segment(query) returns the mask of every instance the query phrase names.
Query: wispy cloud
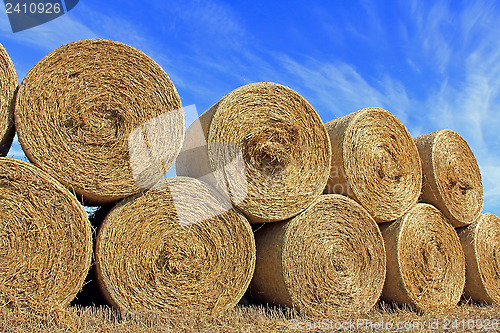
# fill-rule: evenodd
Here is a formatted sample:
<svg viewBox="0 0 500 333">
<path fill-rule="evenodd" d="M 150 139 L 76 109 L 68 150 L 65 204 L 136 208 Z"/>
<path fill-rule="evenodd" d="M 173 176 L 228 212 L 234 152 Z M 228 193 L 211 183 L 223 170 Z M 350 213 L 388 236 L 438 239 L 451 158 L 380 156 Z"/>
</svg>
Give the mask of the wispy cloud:
<svg viewBox="0 0 500 333">
<path fill-rule="evenodd" d="M 313 59 L 309 59 L 300 62 L 284 55 L 281 57 L 284 68 L 288 71 L 288 80 L 295 83 L 295 87 L 314 105 L 327 121 L 347 114 L 369 106 L 376 106 L 388 109 L 403 120 L 407 117 L 406 111 L 411 102 L 402 83 L 383 74 L 373 82 L 370 82 L 359 73 L 352 65 L 341 62 L 321 62 Z"/>
<path fill-rule="evenodd" d="M 14 40 L 19 43 L 23 43 L 28 46 L 40 48 L 47 51 L 51 51 L 64 44 L 73 41 L 90 38 L 96 38 L 97 36 L 93 31 L 88 28 L 86 24 L 74 17 L 72 11 L 51 21 L 36 27 L 16 33 L 15 34 L 11 32 L 7 17 L 6 15 L 0 15 L 0 23 L 2 33 L 2 37 Z"/>
</svg>

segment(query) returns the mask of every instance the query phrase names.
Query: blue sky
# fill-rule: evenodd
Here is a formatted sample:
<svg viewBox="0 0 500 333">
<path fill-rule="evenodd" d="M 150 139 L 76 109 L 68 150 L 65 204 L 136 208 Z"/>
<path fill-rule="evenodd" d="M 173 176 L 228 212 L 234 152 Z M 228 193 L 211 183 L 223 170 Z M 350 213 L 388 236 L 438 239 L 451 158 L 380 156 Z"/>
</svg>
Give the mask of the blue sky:
<svg viewBox="0 0 500 333">
<path fill-rule="evenodd" d="M 11 56 L 21 79 L 46 54 L 67 42 L 88 38 L 101 38 L 117 40 L 141 49 L 161 65 L 171 77 L 179 92 L 185 106 L 195 104 L 198 112 L 202 112 L 230 91 L 244 84 L 260 81 L 272 81 L 287 85 L 301 94 L 314 106 L 325 122 L 368 106 L 378 106 L 388 110 L 400 118 L 414 136 L 445 128 L 455 130 L 467 140 L 475 154 L 482 172 L 485 194 L 485 210 L 500 215 L 500 40 L 500 1 L 490 1 L 310 1 L 198 1 L 130 0 L 110 1 L 80 0 L 79 4 L 67 14 L 43 25 L 13 34 L 5 14 L 0 14 L 0 40 Z M 19 145 L 15 144 L 8 156 L 23 158 Z"/>
</svg>

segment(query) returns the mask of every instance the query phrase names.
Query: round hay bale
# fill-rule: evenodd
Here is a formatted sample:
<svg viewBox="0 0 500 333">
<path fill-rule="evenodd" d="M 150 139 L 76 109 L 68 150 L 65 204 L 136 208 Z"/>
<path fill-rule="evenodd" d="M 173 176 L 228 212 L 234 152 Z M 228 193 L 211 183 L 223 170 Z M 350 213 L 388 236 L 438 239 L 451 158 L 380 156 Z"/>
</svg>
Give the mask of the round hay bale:
<svg viewBox="0 0 500 333">
<path fill-rule="evenodd" d="M 0 44 L 0 156 L 6 156 L 10 148 L 15 134 L 13 116 L 15 96 L 18 85 L 18 79 L 17 74 L 11 59 L 2 44 Z"/>
<path fill-rule="evenodd" d="M 432 205 L 419 203 L 396 222 L 380 225 L 385 244 L 387 255 L 387 276 L 382 295 L 383 301 L 411 305 L 423 310 L 448 310 L 457 304 L 462 294 L 465 282 L 465 260 L 463 251 L 457 234 L 441 212 Z"/>
<path fill-rule="evenodd" d="M 62 183 L 71 188 L 89 204 L 108 204 L 152 186 L 161 179 L 172 164 L 182 145 L 184 130 L 184 121 L 180 98 L 171 80 L 159 65 L 142 52 L 130 46 L 114 41 L 96 39 L 73 42 L 60 47 L 46 56 L 30 70 L 20 85 L 15 113 L 15 121 L 20 143 L 30 161 L 54 176 Z"/>
<path fill-rule="evenodd" d="M 43 312 L 61 309 L 70 303 L 82 286 L 90 266 L 92 257 L 92 230 L 86 214 L 82 206 L 70 192 L 50 176 L 36 167 L 25 162 L 9 158 L 0 158 L 0 243 L 0 306 Z"/>
<path fill-rule="evenodd" d="M 207 314 L 234 307 L 243 295 L 250 282 L 255 263 L 255 243 L 250 225 L 244 217 L 233 209 L 228 201 L 224 201 L 213 188 L 195 179 L 180 177 L 166 179 L 165 189 L 151 189 L 143 194 L 127 198 L 117 204 L 106 217 L 98 233 L 96 248 L 96 266 L 99 282 L 107 300 L 116 307 L 129 312 L 173 311 L 190 311 Z"/>
<path fill-rule="evenodd" d="M 255 233 L 257 252 L 256 266 L 250 289 L 252 297 L 267 303 L 292 307 L 302 312 L 317 315 L 328 315 L 369 311 L 377 301 L 381 293 L 385 278 L 385 252 L 383 239 L 377 225 L 365 209 L 353 200 L 342 195 L 322 195 L 306 210 L 291 220 L 267 224 Z"/>
<path fill-rule="evenodd" d="M 411 136 L 405 126 L 392 114 L 381 108 L 369 107 L 337 119 L 325 124 L 331 140 L 332 150 L 332 160 L 330 174 L 325 192 L 347 195 L 361 204 L 374 218 L 378 222 L 386 222 L 395 220 L 405 214 L 418 200 L 422 184 L 422 173 L 419 155 Z"/>
<path fill-rule="evenodd" d="M 204 179 L 226 192 L 235 206 L 241 210 L 252 222 L 270 222 L 284 220 L 296 215 L 308 207 L 322 192 L 327 180 L 331 153 L 330 143 L 323 123 L 316 111 L 304 98 L 290 88 L 275 83 L 261 82 L 243 86 L 232 91 L 208 110 L 188 129 L 184 146 L 176 162 L 177 174 Z"/>
<path fill-rule="evenodd" d="M 454 227 L 461 227 L 469 225 L 478 218 L 482 210 L 484 201 L 482 180 L 480 170 L 474 155 L 466 141 L 457 133 L 446 129 L 423 135 L 414 139 L 421 157 L 423 172 L 423 186 L 420 201 L 432 204 L 442 211 Z"/>
<path fill-rule="evenodd" d="M 464 296 L 472 299 L 477 302 L 493 304 L 500 304 L 500 218 L 493 214 L 489 213 L 485 213 L 480 215 L 479 219 L 475 222 L 467 227 L 459 231 L 459 235 L 465 255 L 466 261 L 466 282 L 464 292 Z"/>
</svg>

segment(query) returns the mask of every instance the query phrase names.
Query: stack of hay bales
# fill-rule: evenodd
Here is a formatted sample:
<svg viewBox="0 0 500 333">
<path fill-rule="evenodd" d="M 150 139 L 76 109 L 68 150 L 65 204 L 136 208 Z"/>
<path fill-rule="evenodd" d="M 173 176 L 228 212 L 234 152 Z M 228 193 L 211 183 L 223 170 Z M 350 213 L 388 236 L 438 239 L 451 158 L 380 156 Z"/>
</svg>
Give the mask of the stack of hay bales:
<svg viewBox="0 0 500 333">
<path fill-rule="evenodd" d="M 97 39 L 68 43 L 47 55 L 26 75 L 16 96 L 17 79 L 13 65 L 4 49 L 0 47 L 0 80 L 2 87 L 0 118 L 0 153 L 5 154 L 12 140 L 14 119 L 20 143 L 32 164 L 0 158 L 0 199 L 3 242 L 11 247 L 2 254 L 0 300 L 4 306 L 33 309 L 57 309 L 67 305 L 82 286 L 92 255 L 91 228 L 81 204 L 113 206 L 100 225 L 96 241 L 95 268 L 99 286 L 108 302 L 124 312 L 189 311 L 208 314 L 234 307 L 249 287 L 251 297 L 261 302 L 291 307 L 316 316 L 369 311 L 379 298 L 425 310 L 448 309 L 457 304 L 465 288 L 465 296 L 481 302 L 500 303 L 499 264 L 495 249 L 500 245 L 500 219 L 492 214 L 480 215 L 483 205 L 482 179 L 476 160 L 465 140 L 452 130 L 442 130 L 413 139 L 401 121 L 385 109 L 370 107 L 324 123 L 314 108 L 296 91 L 270 81 L 250 84 L 231 91 L 199 117 L 184 134 L 184 117 L 180 97 L 172 81 L 159 65 L 141 51 L 118 42 Z M 176 159 L 177 178 L 162 178 Z"/>
<path fill-rule="evenodd" d="M 274 83 L 262 82 L 248 85 L 235 89 L 208 110 L 187 130 L 185 143 L 176 164 L 178 174 L 207 180 L 228 197 L 236 208 L 242 211 L 252 223 L 269 223 L 255 233 L 257 252 L 256 267 L 250 290 L 252 298 L 272 304 L 291 306 L 308 313 L 316 314 L 338 313 L 344 311 L 369 311 L 381 294 L 385 273 L 385 257 L 383 240 L 374 220 L 364 208 L 351 199 L 336 195 L 322 195 L 330 176 L 331 154 L 330 138 L 324 124 L 315 110 L 304 98 L 290 88 Z M 419 164 L 414 170 L 420 170 Z"/>
<path fill-rule="evenodd" d="M 50 174 L 77 196 L 81 203 L 71 196 L 79 212 L 83 212 L 82 203 L 94 205 L 115 205 L 103 221 L 96 240 L 96 272 L 104 295 L 111 304 L 125 311 L 193 311 L 205 313 L 224 310 L 235 306 L 249 285 L 255 265 L 255 244 L 250 225 L 244 216 L 233 208 L 230 202 L 210 186 L 191 178 L 162 179 L 180 151 L 184 137 L 184 117 L 180 98 L 174 85 L 162 68 L 141 51 L 122 43 L 97 39 L 69 43 L 48 54 L 26 75 L 19 89 L 14 116 L 20 143 L 34 170 Z M 54 222 L 46 225 L 45 233 L 58 235 L 60 227 L 68 228 L 63 238 L 75 238 L 73 251 L 66 251 L 65 256 L 71 256 L 75 250 L 88 260 L 81 270 L 75 258 L 65 259 L 53 244 L 46 242 L 49 254 L 57 251 L 54 262 L 65 261 L 66 271 L 48 261 L 54 272 L 36 271 L 46 277 L 52 273 L 51 281 L 26 278 L 26 283 L 14 282 L 12 289 L 27 289 L 27 296 L 39 289 L 54 294 L 37 296 L 41 304 L 51 301 L 59 307 L 67 305 L 81 288 L 90 263 L 92 247 L 91 232 L 79 237 L 68 232 L 80 224 L 71 214 L 72 207 L 54 199 L 59 214 L 52 213 L 51 207 L 28 206 L 26 215 L 31 217 L 33 208 L 40 208 Z M 45 287 L 65 283 L 70 276 L 73 283 L 68 290 L 57 292 Z M 13 217 L 30 226 L 33 222 L 13 209 Z M 34 303 L 11 301 L 14 307 L 33 309 Z M 49 260 L 37 256 L 34 249 L 32 261 Z M 8 184 L 15 191 L 25 192 L 24 188 Z M 8 290 L 1 296 L 7 300 L 13 299 Z M 70 218 L 71 228 L 63 222 Z"/>
</svg>

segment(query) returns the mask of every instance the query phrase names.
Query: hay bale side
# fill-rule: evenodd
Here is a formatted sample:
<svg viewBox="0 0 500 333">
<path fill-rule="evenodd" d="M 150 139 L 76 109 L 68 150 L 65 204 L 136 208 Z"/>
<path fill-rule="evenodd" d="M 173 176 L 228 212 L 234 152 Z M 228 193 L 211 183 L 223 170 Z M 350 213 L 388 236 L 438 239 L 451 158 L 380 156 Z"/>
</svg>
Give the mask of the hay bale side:
<svg viewBox="0 0 500 333">
<path fill-rule="evenodd" d="M 297 308 L 302 312 L 318 315 L 334 315 L 358 312 L 367 312 L 372 308 L 380 296 L 385 278 L 385 252 L 383 240 L 377 225 L 365 209 L 353 200 L 340 195 L 322 195 L 306 210 L 291 220 L 267 224 L 255 233 L 257 252 L 256 270 L 250 287 L 252 297 L 266 303 Z"/>
<path fill-rule="evenodd" d="M 464 296 L 472 299 L 477 302 L 493 304 L 500 304 L 500 218 L 493 214 L 489 213 L 485 213 L 480 215 L 478 220 L 466 228 L 460 229 L 459 234 L 460 240 L 465 254 L 466 262 L 466 282 L 464 292 Z"/>
<path fill-rule="evenodd" d="M 461 297 L 465 282 L 465 258 L 458 236 L 443 214 L 432 205 L 419 203 L 396 222 L 380 225 L 385 244 L 387 256 L 387 275 L 382 295 L 383 301 L 410 305 L 423 310 L 446 310 L 455 306 Z"/>
<path fill-rule="evenodd" d="M 99 230 L 96 247 L 96 265 L 98 280 L 107 299 L 112 305 L 122 310 L 143 312 L 158 311 L 166 312 L 191 311 L 204 314 L 233 308 L 243 295 L 250 282 L 255 263 L 255 243 L 250 225 L 244 217 L 231 208 L 230 203 L 219 196 L 214 188 L 195 179 L 180 177 L 166 179 L 165 189 L 151 189 L 143 194 L 124 199 L 109 212 Z"/>
<path fill-rule="evenodd" d="M 479 216 L 482 210 L 484 201 L 482 178 L 479 167 L 473 153 L 465 140 L 457 133 L 447 129 L 423 135 L 414 139 L 422 161 L 423 175 L 423 186 L 420 201 L 432 204 L 442 211 L 454 227 L 462 227 L 473 223 Z"/>
<path fill-rule="evenodd" d="M 13 115 L 16 90 L 18 86 L 18 79 L 14 64 L 2 44 L 0 44 L 0 156 L 6 156 L 12 143 L 15 133 Z"/>
<path fill-rule="evenodd" d="M 170 168 L 182 145 L 184 133 L 184 121 L 180 98 L 175 87 L 169 77 L 160 66 L 144 53 L 130 46 L 114 41 L 96 39 L 73 42 L 60 47 L 46 56 L 30 70 L 20 85 L 15 113 L 15 121 L 20 143 L 30 161 L 55 177 L 66 186 L 70 187 L 90 205 L 108 204 L 152 186 L 163 177 L 164 173 Z"/>
<path fill-rule="evenodd" d="M 24 311 L 42 313 L 59 310 L 69 304 L 81 288 L 90 266 L 92 257 L 92 230 L 86 214 L 82 206 L 71 193 L 51 177 L 34 166 L 22 161 L 8 158 L 0 158 L 0 238 L 2 245 L 0 249 L 0 306 L 14 308 Z"/>
<path fill-rule="evenodd" d="M 208 110 L 188 129 L 184 146 L 176 163 L 178 175 L 197 177 L 210 182 L 229 195 L 234 205 L 247 215 L 251 222 L 267 222 L 278 221 L 293 217 L 308 207 L 322 192 L 327 180 L 331 154 L 330 144 L 324 124 L 315 110 L 304 98 L 290 88 L 275 83 L 261 82 L 243 86 L 232 91 Z"/>
<path fill-rule="evenodd" d="M 369 107 L 331 121 L 326 124 L 332 147 L 332 160 L 330 174 L 325 192 L 347 195 L 361 204 L 374 218 L 378 222 L 386 222 L 395 220 L 403 215 L 417 202 L 420 193 L 422 176 L 420 160 L 417 149 L 406 127 L 392 114 L 381 108 Z"/>
</svg>

